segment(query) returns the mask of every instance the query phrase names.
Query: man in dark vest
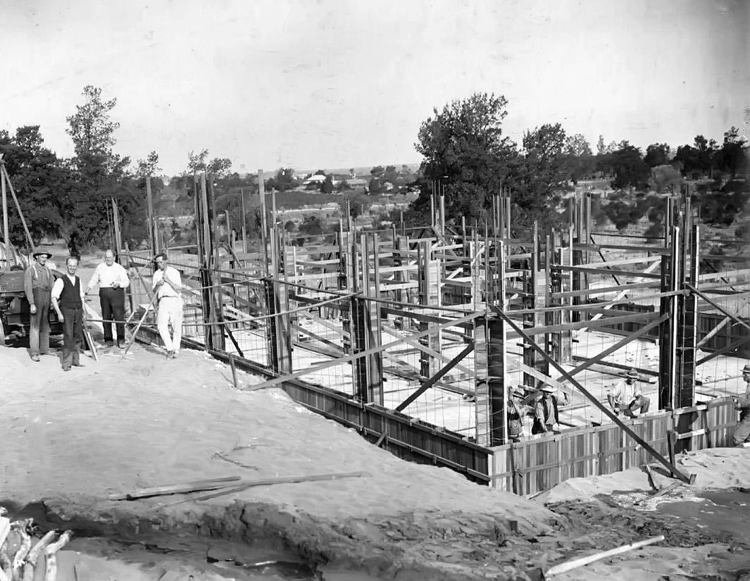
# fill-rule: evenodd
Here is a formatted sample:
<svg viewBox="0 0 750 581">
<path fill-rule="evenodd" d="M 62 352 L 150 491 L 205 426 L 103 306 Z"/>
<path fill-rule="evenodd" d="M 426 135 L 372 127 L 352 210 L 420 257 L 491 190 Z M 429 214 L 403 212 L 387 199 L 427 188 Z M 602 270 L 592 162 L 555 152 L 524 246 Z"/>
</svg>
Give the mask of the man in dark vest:
<svg viewBox="0 0 750 581">
<path fill-rule="evenodd" d="M 52 257 L 49 252 L 39 251 L 32 254 L 35 261 L 26 270 L 24 276 L 24 288 L 26 297 L 30 306 L 30 329 L 29 333 L 30 345 L 30 354 L 32 361 L 40 362 L 39 355 L 49 354 L 49 342 L 50 328 L 49 321 L 50 295 L 54 280 L 54 277 L 47 264 L 47 260 Z"/>
<path fill-rule="evenodd" d="M 64 334 L 63 360 L 62 365 L 64 371 L 70 371 L 71 366 L 81 367 L 79 350 L 82 342 L 82 335 L 84 312 L 83 304 L 84 296 L 84 288 L 79 277 L 75 274 L 78 267 L 78 258 L 70 256 L 66 261 L 66 274 L 56 280 L 52 289 L 52 304 L 60 320 L 63 324 Z"/>
</svg>

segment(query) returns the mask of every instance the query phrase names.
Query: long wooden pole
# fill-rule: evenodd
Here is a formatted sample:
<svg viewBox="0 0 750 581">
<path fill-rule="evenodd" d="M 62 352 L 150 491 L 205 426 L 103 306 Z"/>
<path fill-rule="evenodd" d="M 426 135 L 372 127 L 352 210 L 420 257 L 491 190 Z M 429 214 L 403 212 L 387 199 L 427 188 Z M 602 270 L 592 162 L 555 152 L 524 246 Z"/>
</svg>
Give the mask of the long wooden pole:
<svg viewBox="0 0 750 581">
<path fill-rule="evenodd" d="M 572 560 L 555 566 L 546 571 L 545 578 L 547 578 L 564 573 L 571 570 L 591 563 L 603 559 L 619 554 L 647 546 L 664 540 L 665 536 L 661 535 L 656 537 L 622 546 L 617 548 Z"/>
<path fill-rule="evenodd" d="M 154 231 L 153 218 L 153 204 L 151 184 L 150 180 L 152 179 L 148 175 L 146 178 L 147 202 L 148 226 L 149 241 L 152 252 L 152 256 L 155 256 L 159 251 L 156 239 L 157 237 Z"/>
<path fill-rule="evenodd" d="M 242 226 L 241 225 L 242 240 L 242 244 L 243 254 L 247 255 L 247 241 L 246 214 L 244 193 L 244 189 L 242 187 L 240 190 L 241 198 Z M 248 259 L 245 255 L 244 260 Z"/>
<path fill-rule="evenodd" d="M 0 179 L 1 184 L 2 200 L 3 226 L 3 236 L 5 255 L 5 269 L 9 268 L 10 258 L 10 251 L 9 228 L 8 213 L 7 196 L 5 179 Z M 0 159 L 0 161 L 4 170 L 4 162 Z"/>
</svg>

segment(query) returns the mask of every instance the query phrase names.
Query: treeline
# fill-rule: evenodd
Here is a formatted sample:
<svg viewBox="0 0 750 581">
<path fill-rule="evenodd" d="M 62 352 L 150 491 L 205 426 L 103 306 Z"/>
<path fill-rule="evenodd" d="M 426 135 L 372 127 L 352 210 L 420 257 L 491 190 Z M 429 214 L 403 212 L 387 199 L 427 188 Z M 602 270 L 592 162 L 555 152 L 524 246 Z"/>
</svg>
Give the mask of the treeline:
<svg viewBox="0 0 750 581">
<path fill-rule="evenodd" d="M 502 96 L 482 93 L 447 104 L 422 123 L 415 146 L 423 158 L 419 185 L 421 195 L 404 219 L 415 226 L 429 220 L 430 196 L 435 190 L 445 193 L 446 215 L 486 223 L 494 195 L 506 191 L 511 193 L 514 207 L 514 224 L 529 225 L 535 221 L 544 226 L 563 223 L 566 219 L 564 196 L 583 180 L 601 180 L 618 192 L 610 213 L 616 226 L 623 228 L 658 204 L 654 198 L 648 203 L 635 201 L 649 192 L 658 194 L 678 192 L 686 179 L 703 181 L 692 190 L 696 202 L 709 221 L 731 221 L 747 200 L 748 189 L 744 177 L 748 170 L 748 144 L 734 126 L 727 131 L 721 145 L 698 134 L 692 145 L 685 145 L 672 152 L 666 143 L 653 143 L 644 152 L 626 140 L 606 144 L 600 135 L 595 152 L 581 134 L 569 135 L 560 123 L 546 124 L 525 132 L 519 145 L 503 133 L 503 122 L 507 114 L 507 100 Z"/>
</svg>

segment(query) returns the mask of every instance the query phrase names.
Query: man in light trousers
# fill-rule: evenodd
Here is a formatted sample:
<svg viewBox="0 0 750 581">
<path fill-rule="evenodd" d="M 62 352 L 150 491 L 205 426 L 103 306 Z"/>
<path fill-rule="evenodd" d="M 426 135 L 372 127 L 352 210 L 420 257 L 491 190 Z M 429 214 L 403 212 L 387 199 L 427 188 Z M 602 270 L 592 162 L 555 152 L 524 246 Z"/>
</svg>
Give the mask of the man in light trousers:
<svg viewBox="0 0 750 581">
<path fill-rule="evenodd" d="M 169 359 L 177 358 L 180 349 L 183 314 L 183 300 L 181 294 L 182 286 L 180 272 L 167 264 L 168 260 L 165 253 L 160 253 L 154 259 L 157 269 L 153 276 L 152 289 L 156 292 L 157 306 L 157 327 Z M 171 335 L 169 328 L 170 324 L 172 328 Z"/>
</svg>

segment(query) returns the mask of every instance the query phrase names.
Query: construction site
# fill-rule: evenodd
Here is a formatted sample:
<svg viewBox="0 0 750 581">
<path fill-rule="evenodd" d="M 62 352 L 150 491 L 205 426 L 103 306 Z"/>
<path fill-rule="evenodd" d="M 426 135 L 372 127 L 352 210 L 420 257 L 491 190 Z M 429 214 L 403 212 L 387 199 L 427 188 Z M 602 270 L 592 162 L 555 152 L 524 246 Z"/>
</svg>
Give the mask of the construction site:
<svg viewBox="0 0 750 581">
<path fill-rule="evenodd" d="M 343 220 L 337 233 L 300 246 L 276 225 L 274 196 L 260 194 L 264 219 L 261 252 L 244 260 L 214 241 L 210 190 L 196 177 L 195 195 L 200 241 L 197 254 L 170 248 L 170 261 L 189 282 L 184 333 L 186 343 L 267 379 L 253 389 L 280 385 L 296 402 L 360 432 L 365 438 L 403 458 L 450 467 L 474 481 L 527 496 L 546 491 L 568 478 L 607 474 L 654 461 L 687 482 L 673 464 L 675 453 L 730 445 L 736 414 L 731 397 L 745 391 L 741 375 L 750 336 L 747 320 L 750 271 L 741 247 L 720 257 L 727 270 L 717 271 L 708 255 L 686 193 L 669 197 L 664 237 L 657 239 L 593 231 L 590 195 L 569 199 L 571 221 L 566 229 L 543 232 L 536 227 L 527 231 L 513 227 L 510 195 L 495 197 L 491 223 L 482 230 L 463 222 L 459 231 L 446 227 L 443 198 L 432 196 L 432 223 L 412 230 L 395 224 L 389 231 L 357 231 Z M 509 442 L 506 405 L 513 386 L 533 395 L 544 382 L 554 387 L 559 405 L 559 431 L 531 437 L 529 420 L 521 442 Z M 652 404 L 649 414 L 623 421 L 607 404 L 607 392 L 632 368 Z M 129 265 L 140 273 L 133 290 L 134 310 L 150 304 L 150 253 L 122 251 Z M 159 340 L 147 318 L 139 333 L 143 340 Z"/>
<path fill-rule="evenodd" d="M 350 533 L 360 549 L 342 548 L 329 554 L 316 521 L 285 525 L 267 511 L 273 495 L 253 498 L 255 515 L 267 524 L 233 529 L 238 509 L 251 510 L 232 478 L 208 488 L 184 489 L 185 500 L 164 504 L 160 493 L 143 509 L 113 508 L 117 501 L 141 498 L 134 492 L 116 495 L 108 485 L 108 503 L 79 498 L 46 502 L 45 512 L 111 536 L 143 527 L 176 535 L 212 527 L 210 535 L 234 541 L 281 536 L 283 549 L 305 554 L 304 569 L 241 578 L 309 578 L 325 563 L 337 565 L 324 579 L 427 578 L 533 578 L 535 560 L 575 555 L 574 544 L 557 553 L 528 539 L 549 534 L 556 517 L 531 501 L 546 498 L 567 481 L 611 476 L 610 495 L 634 473 L 643 474 L 644 501 L 678 485 L 708 487 L 717 465 L 684 461 L 711 449 L 730 447 L 738 416 L 732 397 L 745 391 L 741 370 L 748 354 L 750 273 L 742 248 L 721 255 L 722 271 L 714 267 L 686 192 L 669 197 L 664 236 L 656 239 L 593 230 L 590 195 L 570 198 L 570 224 L 562 230 L 520 229 L 514 226 L 511 193 L 494 197 L 491 224 L 447 227 L 443 197 L 433 195 L 430 225 L 409 229 L 398 223 L 386 231 L 358 230 L 342 219 L 337 233 L 298 243 L 278 224 L 274 194 L 260 191 L 262 235 L 258 253 L 219 244 L 211 191 L 204 174 L 193 180 L 198 248 L 163 247 L 155 217 L 149 216 L 151 249 L 131 250 L 119 241 L 117 208 L 113 201 L 112 224 L 117 257 L 130 273 L 128 331 L 132 339 L 123 355 L 89 346 L 92 359 L 115 358 L 118 363 L 97 372 L 101 381 L 123 383 L 123 373 L 144 377 L 131 387 L 147 399 L 138 414 L 158 405 L 148 386 L 168 381 L 168 367 L 137 362 L 160 354 L 152 288 L 153 256 L 164 251 L 182 276 L 184 305 L 183 351 L 209 357 L 236 395 L 219 398 L 262 397 L 282 389 L 295 405 L 342 425 L 371 448 L 390 452 L 395 475 L 403 459 L 453 471 L 429 510 L 477 513 L 492 503 L 494 517 L 473 527 L 495 527 L 492 554 L 510 568 L 510 555 L 525 555 L 512 576 L 500 577 L 502 566 L 476 577 L 476 568 L 488 555 L 457 558 L 465 569 L 426 568 L 430 557 L 397 557 L 389 548 L 367 567 L 371 532 Z M 529 402 L 544 384 L 553 387 L 559 406 L 559 422 L 552 434 L 531 434 L 531 416 L 524 413 L 522 437 L 512 442 L 508 430 L 510 390 L 520 388 Z M 652 408 L 635 419 L 615 414 L 606 399 L 611 388 L 633 369 Z M 304 416 L 279 412 L 277 429 L 293 431 L 301 444 L 315 433 Z M 670 546 L 703 546 L 707 539 L 690 537 L 693 521 L 667 526 Z M 231 452 L 255 448 L 259 432 L 236 418 L 230 421 L 236 440 Z M 373 476 L 369 471 L 284 480 L 278 469 L 264 485 Z M 126 410 L 138 399 L 95 391 L 100 406 Z M 457 497 L 482 484 L 490 493 L 467 509 Z M 569 535 L 590 525 L 565 504 Z M 199 382 L 209 381 L 193 359 L 178 362 Z M 131 482 L 141 488 L 157 484 L 158 472 Z M 26 502 L 50 490 L 29 483 Z M 192 407 L 180 411 L 197 426 L 203 420 Z M 523 536 L 523 548 L 497 540 Z M 422 526 L 453 536 L 429 519 Z M 236 455 L 229 459 L 235 466 L 253 469 Z M 248 445 L 239 436 L 248 429 L 256 435 Z M 120 425 L 123 420 L 106 414 L 100 420 Z M 739 467 L 743 449 L 734 449 L 732 460 Z M 412 572 L 395 578 L 396 563 Z M 306 503 L 295 495 L 289 502 L 298 509 Z M 182 397 L 193 387 L 175 383 Z M 600 507 L 590 518 L 603 519 Z"/>
</svg>

